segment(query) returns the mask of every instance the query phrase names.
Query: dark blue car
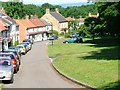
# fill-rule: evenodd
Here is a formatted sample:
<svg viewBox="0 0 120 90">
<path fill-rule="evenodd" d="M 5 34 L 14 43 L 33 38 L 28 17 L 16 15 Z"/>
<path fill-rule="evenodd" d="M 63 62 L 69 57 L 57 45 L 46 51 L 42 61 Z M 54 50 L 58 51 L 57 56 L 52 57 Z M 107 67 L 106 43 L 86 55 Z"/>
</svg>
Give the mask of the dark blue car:
<svg viewBox="0 0 120 90">
<path fill-rule="evenodd" d="M 79 33 L 74 33 L 70 35 L 70 38 L 80 37 Z"/>
<path fill-rule="evenodd" d="M 57 35 L 53 35 L 47 40 L 54 40 L 58 39 L 58 36 Z"/>
</svg>

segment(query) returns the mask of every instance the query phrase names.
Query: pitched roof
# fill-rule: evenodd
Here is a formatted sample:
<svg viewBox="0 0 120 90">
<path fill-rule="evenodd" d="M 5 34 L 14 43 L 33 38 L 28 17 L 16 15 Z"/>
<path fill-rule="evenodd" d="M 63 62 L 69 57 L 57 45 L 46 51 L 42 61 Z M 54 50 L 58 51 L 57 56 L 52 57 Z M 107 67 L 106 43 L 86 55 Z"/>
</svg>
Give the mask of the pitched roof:
<svg viewBox="0 0 120 90">
<path fill-rule="evenodd" d="M 39 20 L 41 19 L 35 18 L 29 20 L 37 27 L 44 26 L 46 25 L 41 21 Z"/>
<path fill-rule="evenodd" d="M 54 12 L 49 13 L 60 22 L 67 22 L 67 21 L 60 13 Z"/>
<path fill-rule="evenodd" d="M 68 17 L 64 19 L 66 19 L 68 21 L 76 20 L 74 18 Z"/>
<path fill-rule="evenodd" d="M 15 20 L 14 20 L 5 13 L 4 11 L 0 10 L 0 17 L 3 22 L 9 25 L 16 24 Z"/>
<path fill-rule="evenodd" d="M 7 29 L 7 27 L 6 29 L 0 20 L 0 31 L 8 30 Z"/>
<path fill-rule="evenodd" d="M 39 19 L 43 22 L 41 23 L 44 23 L 45 26 L 51 26 L 51 24 L 47 22 L 43 19 Z"/>
<path fill-rule="evenodd" d="M 80 19 L 75 19 L 80 22 L 84 22 L 85 18 L 78 18 Z"/>
<path fill-rule="evenodd" d="M 32 28 L 37 27 L 28 19 L 23 19 L 25 20 L 21 19 L 23 20 L 16 20 L 17 24 L 20 25 L 21 24 L 27 28 Z"/>
<path fill-rule="evenodd" d="M 1 25 L 8 27 L 6 26 L 10 26 L 1 19 L 0 20 L 0 24 L 3 24 Z"/>
</svg>

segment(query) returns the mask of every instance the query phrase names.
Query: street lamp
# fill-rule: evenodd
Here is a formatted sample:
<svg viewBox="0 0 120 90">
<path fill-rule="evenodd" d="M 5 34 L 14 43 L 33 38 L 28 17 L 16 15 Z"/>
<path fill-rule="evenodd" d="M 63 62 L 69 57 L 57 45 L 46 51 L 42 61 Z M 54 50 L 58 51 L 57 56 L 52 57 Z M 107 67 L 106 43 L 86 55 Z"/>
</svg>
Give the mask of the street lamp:
<svg viewBox="0 0 120 90">
<path fill-rule="evenodd" d="M 53 25 L 51 21 L 52 29 L 52 37 L 53 35 Z M 53 40 L 54 40 L 51 36 L 51 41 L 53 46 Z"/>
</svg>

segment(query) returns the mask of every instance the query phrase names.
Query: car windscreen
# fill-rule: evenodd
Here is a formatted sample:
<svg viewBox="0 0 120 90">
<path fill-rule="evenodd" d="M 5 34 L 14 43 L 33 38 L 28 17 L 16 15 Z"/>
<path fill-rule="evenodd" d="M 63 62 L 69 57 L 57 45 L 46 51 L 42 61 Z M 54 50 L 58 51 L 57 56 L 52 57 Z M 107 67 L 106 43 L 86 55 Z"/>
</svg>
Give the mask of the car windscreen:
<svg viewBox="0 0 120 90">
<path fill-rule="evenodd" d="M 9 49 L 15 49 L 15 47 L 9 47 Z"/>
<path fill-rule="evenodd" d="M 10 66 L 11 64 L 10 60 L 8 59 L 0 59 L 0 65 L 6 66 Z"/>
<path fill-rule="evenodd" d="M 16 46 L 16 48 L 23 48 L 23 46 Z"/>
<path fill-rule="evenodd" d="M 25 48 L 27 48 L 27 44 L 23 44 Z"/>
</svg>

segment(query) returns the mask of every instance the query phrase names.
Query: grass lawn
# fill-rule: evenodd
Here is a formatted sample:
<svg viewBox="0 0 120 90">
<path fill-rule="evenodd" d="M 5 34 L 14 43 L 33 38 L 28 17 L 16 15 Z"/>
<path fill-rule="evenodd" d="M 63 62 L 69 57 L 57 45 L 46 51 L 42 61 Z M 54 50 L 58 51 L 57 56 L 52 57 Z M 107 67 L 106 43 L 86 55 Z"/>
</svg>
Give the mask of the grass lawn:
<svg viewBox="0 0 120 90">
<path fill-rule="evenodd" d="M 115 40 L 113 38 L 111 43 L 110 39 L 97 39 L 93 45 L 93 42 L 92 44 L 90 39 L 86 39 L 85 38 L 84 43 L 76 44 L 78 43 L 66 44 L 62 44 L 63 39 L 61 40 L 55 41 L 56 44 L 48 46 L 49 57 L 58 57 L 57 60 L 53 61 L 53 62 L 58 69 L 65 74 L 79 81 L 90 85 L 97 88 L 101 88 L 105 89 L 112 88 L 118 88 L 118 83 L 116 83 L 118 80 L 118 60 L 120 60 L 120 55 L 118 55 L 120 52 L 118 44 L 119 43 Z"/>
<path fill-rule="evenodd" d="M 3 86 L 3 84 L 0 84 L 0 90 L 2 90 Z"/>
</svg>

